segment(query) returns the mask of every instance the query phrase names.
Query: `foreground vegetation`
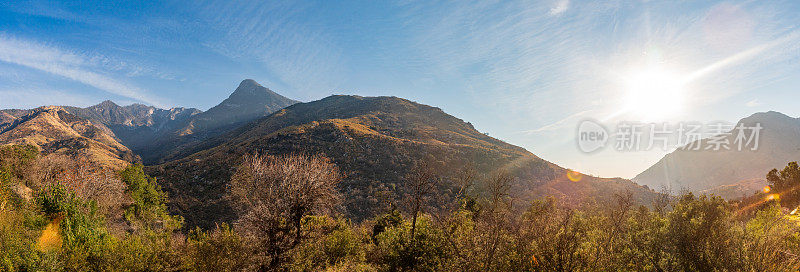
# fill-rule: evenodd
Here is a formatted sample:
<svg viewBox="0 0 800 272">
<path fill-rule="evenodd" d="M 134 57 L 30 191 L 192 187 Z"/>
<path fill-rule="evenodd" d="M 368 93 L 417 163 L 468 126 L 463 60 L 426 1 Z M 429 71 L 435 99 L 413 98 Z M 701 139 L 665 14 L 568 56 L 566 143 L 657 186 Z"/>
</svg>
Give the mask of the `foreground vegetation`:
<svg viewBox="0 0 800 272">
<path fill-rule="evenodd" d="M 800 174 L 796 162 L 767 176 L 774 188 L 773 194 L 755 196 L 743 202 L 731 203 L 716 197 L 687 194 L 677 197 L 664 196 L 648 206 L 637 205 L 628 194 L 617 195 L 612 202 L 587 203 L 579 207 L 567 207 L 550 198 L 527 203 L 516 203 L 507 195 L 513 179 L 504 173 L 480 174 L 467 169 L 446 180 L 430 167 L 420 163 L 406 178 L 405 193 L 386 203 L 383 215 L 358 223 L 345 219 L 337 186 L 341 177 L 336 166 L 319 156 L 248 157 L 232 177 L 226 197 L 235 205 L 238 220 L 229 225 L 220 222 L 214 230 L 182 229 L 182 218 L 168 214 L 166 197 L 155 179 L 146 176 L 141 166 L 131 166 L 119 173 L 108 173 L 88 163 L 57 156 L 41 156 L 34 146 L 8 146 L 0 148 L 0 271 L 498 271 L 796 271 L 800 266 L 800 219 L 790 211 L 800 200 L 794 190 L 800 183 Z M 455 198 L 443 205 L 436 191 L 440 182 L 456 184 Z"/>
</svg>

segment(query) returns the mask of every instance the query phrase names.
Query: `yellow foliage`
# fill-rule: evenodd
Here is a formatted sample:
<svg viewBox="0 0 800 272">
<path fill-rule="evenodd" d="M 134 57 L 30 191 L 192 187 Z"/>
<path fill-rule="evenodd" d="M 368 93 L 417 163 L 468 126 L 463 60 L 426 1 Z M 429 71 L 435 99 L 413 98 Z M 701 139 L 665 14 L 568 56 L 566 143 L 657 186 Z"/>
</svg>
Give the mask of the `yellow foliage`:
<svg viewBox="0 0 800 272">
<path fill-rule="evenodd" d="M 49 223 L 43 231 L 36 244 L 36 248 L 41 251 L 48 251 L 61 249 L 60 248 L 62 244 L 62 239 L 59 232 L 59 227 L 61 220 L 60 218 L 56 218 Z"/>
</svg>

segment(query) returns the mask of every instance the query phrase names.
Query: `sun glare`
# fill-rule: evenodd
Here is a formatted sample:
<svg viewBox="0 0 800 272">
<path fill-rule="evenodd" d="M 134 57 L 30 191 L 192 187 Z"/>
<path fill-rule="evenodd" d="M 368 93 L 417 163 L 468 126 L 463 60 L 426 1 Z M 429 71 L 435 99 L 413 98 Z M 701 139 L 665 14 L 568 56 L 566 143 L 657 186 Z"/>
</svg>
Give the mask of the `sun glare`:
<svg viewBox="0 0 800 272">
<path fill-rule="evenodd" d="M 626 85 L 625 110 L 628 113 L 636 116 L 644 121 L 656 121 L 671 117 L 683 110 L 684 102 L 684 95 L 683 82 L 680 76 L 668 70 L 660 68 L 649 68 L 641 70 L 633 71 L 626 76 L 625 80 Z"/>
</svg>

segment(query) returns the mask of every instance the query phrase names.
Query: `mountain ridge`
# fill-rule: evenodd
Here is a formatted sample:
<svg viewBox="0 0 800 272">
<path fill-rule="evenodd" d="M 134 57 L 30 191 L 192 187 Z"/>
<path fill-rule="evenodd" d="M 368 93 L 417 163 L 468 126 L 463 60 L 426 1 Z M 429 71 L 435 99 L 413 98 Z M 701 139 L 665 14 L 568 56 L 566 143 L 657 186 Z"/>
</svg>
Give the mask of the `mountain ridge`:
<svg viewBox="0 0 800 272">
<path fill-rule="evenodd" d="M 747 148 L 739 152 L 735 146 L 732 150 L 712 152 L 708 150 L 693 151 L 680 149 L 666 155 L 655 164 L 632 179 L 636 182 L 656 189 L 663 187 L 672 188 L 673 193 L 684 190 L 717 194 L 729 199 L 734 199 L 749 195 L 767 185 L 765 175 L 773 168 L 781 168 L 789 162 L 800 160 L 800 118 L 794 118 L 776 111 L 754 113 L 740 120 L 735 126 L 742 125 L 746 127 L 752 127 L 759 123 L 763 128 L 760 132 L 758 150 L 753 151 Z M 733 145 L 736 134 L 735 130 L 725 138 Z M 699 144 L 706 143 L 709 139 L 702 139 Z"/>
<path fill-rule="evenodd" d="M 335 95 L 302 104 L 288 98 L 272 101 L 269 97 L 280 96 L 252 80 L 243 80 L 227 99 L 205 112 L 191 108 L 174 108 L 166 110 L 139 104 L 120 106 L 109 100 L 86 108 L 64 107 L 64 111 L 78 121 L 95 123 L 96 130 L 108 138 L 133 147 L 131 153 L 141 156 L 149 173 L 158 178 L 171 199 L 170 208 L 187 219 L 188 225 L 210 227 L 211 222 L 231 220 L 230 208 L 224 197 L 227 182 L 244 155 L 257 153 L 267 155 L 304 154 L 321 154 L 339 166 L 346 177 L 339 188 L 346 196 L 345 207 L 353 218 L 364 219 L 376 214 L 385 204 L 380 196 L 402 197 L 405 193 L 405 178 L 418 162 L 427 161 L 442 170 L 441 198 L 453 197 L 453 172 L 466 168 L 487 174 L 505 171 L 513 177 L 512 195 L 523 204 L 539 197 L 551 196 L 576 205 L 589 200 L 607 200 L 617 194 L 631 193 L 638 204 L 649 204 L 656 193 L 627 180 L 618 178 L 609 179 L 583 175 L 549 162 L 522 148 L 491 137 L 476 130 L 473 125 L 438 108 L 393 96 L 367 97 L 352 95 Z M 0 110 L 0 119 L 17 120 L 32 110 Z M 274 111 L 271 105 L 290 104 Z M 231 112 L 246 113 L 231 117 Z"/>
<path fill-rule="evenodd" d="M 201 112 L 200 110 L 193 108 L 176 107 L 168 109 L 162 109 L 151 106 L 139 104 L 133 104 L 125 106 L 121 106 L 108 99 L 96 105 L 84 108 L 74 107 L 65 107 L 69 112 L 98 124 L 109 133 L 115 135 L 120 141 L 133 150 L 140 149 L 156 139 L 163 133 L 168 130 L 175 127 L 184 120 Z"/>
<path fill-rule="evenodd" d="M 225 184 L 244 155 L 256 153 L 268 155 L 298 154 L 321 154 L 331 159 L 347 176 L 340 189 L 346 194 L 346 206 L 350 214 L 362 219 L 373 215 L 380 206 L 376 194 L 402 195 L 405 176 L 415 163 L 422 160 L 428 160 L 452 170 L 470 166 L 482 173 L 491 173 L 501 170 L 509 171 L 515 179 L 513 193 L 524 203 L 537 197 L 548 195 L 576 203 L 595 197 L 604 198 L 630 191 L 640 203 L 647 203 L 655 193 L 626 180 L 583 176 L 579 183 L 566 178 L 569 171 L 538 157 L 523 148 L 509 144 L 479 132 L 470 124 L 446 113 L 438 108 L 395 97 L 370 97 L 335 95 L 315 101 L 295 104 L 204 143 L 184 153 L 172 155 L 165 163 L 149 167 L 149 172 L 165 181 L 164 188 L 173 195 L 180 192 L 181 196 L 174 200 L 174 211 L 186 217 L 190 225 L 204 225 L 204 218 L 229 219 L 224 198 Z M 449 190 L 452 182 L 444 185 L 445 191 Z"/>
</svg>

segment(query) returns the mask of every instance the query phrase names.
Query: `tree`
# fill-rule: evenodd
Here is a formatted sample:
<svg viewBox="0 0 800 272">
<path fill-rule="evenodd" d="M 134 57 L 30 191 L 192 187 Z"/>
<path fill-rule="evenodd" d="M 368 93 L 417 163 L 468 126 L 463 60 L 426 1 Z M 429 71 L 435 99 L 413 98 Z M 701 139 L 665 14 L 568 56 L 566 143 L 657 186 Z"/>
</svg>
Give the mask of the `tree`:
<svg viewBox="0 0 800 272">
<path fill-rule="evenodd" d="M 410 238 L 413 244 L 416 229 L 416 225 L 419 215 L 424 209 L 428 197 L 435 189 L 438 183 L 439 177 L 432 165 L 423 160 L 418 162 L 406 178 L 407 183 L 406 184 L 409 194 L 408 199 L 412 222 L 410 233 Z"/>
<path fill-rule="evenodd" d="M 772 194 L 779 194 L 781 204 L 786 207 L 793 208 L 800 204 L 800 188 L 800 168 L 797 162 L 790 162 L 783 170 L 779 171 L 776 169 L 771 170 L 767 175 L 767 179 L 770 185 Z"/>
<path fill-rule="evenodd" d="M 737 257 L 731 255 L 730 249 L 735 247 L 732 230 L 733 224 L 729 204 L 719 197 L 702 195 L 697 197 L 690 193 L 681 197 L 674 206 L 673 211 L 667 216 L 668 220 L 667 231 L 669 245 L 681 270 L 690 271 L 735 270 Z"/>
<path fill-rule="evenodd" d="M 476 218 L 476 227 L 484 237 L 479 242 L 479 246 L 482 250 L 482 265 L 484 271 L 489 271 L 492 267 L 498 252 L 505 242 L 502 235 L 509 231 L 511 223 L 510 219 L 513 215 L 511 214 L 512 204 L 509 194 L 512 178 L 510 174 L 506 172 L 498 172 L 487 181 L 485 192 L 487 195 L 481 206 L 481 210 Z"/>
<path fill-rule="evenodd" d="M 576 271 L 587 270 L 589 263 L 589 257 L 581 247 L 590 238 L 585 235 L 589 230 L 589 226 L 582 214 L 573 209 L 558 206 L 554 198 L 550 198 L 535 200 L 523 215 L 519 224 L 521 230 L 517 240 L 518 248 L 522 248 L 531 253 L 529 258 L 517 263 L 520 265 L 531 265 L 531 267 L 524 267 L 514 270 L 560 271 Z"/>
<path fill-rule="evenodd" d="M 262 271 L 279 269 L 288 251 L 298 246 L 304 238 L 303 227 L 304 217 L 332 211 L 339 203 L 341 198 L 336 187 L 341 178 L 337 167 L 320 155 L 308 156 L 297 155 L 273 156 L 250 155 L 245 157 L 244 161 L 232 177 L 229 187 L 229 195 L 239 216 L 235 226 L 242 234 L 256 242 L 263 258 L 261 267 Z"/>
</svg>

